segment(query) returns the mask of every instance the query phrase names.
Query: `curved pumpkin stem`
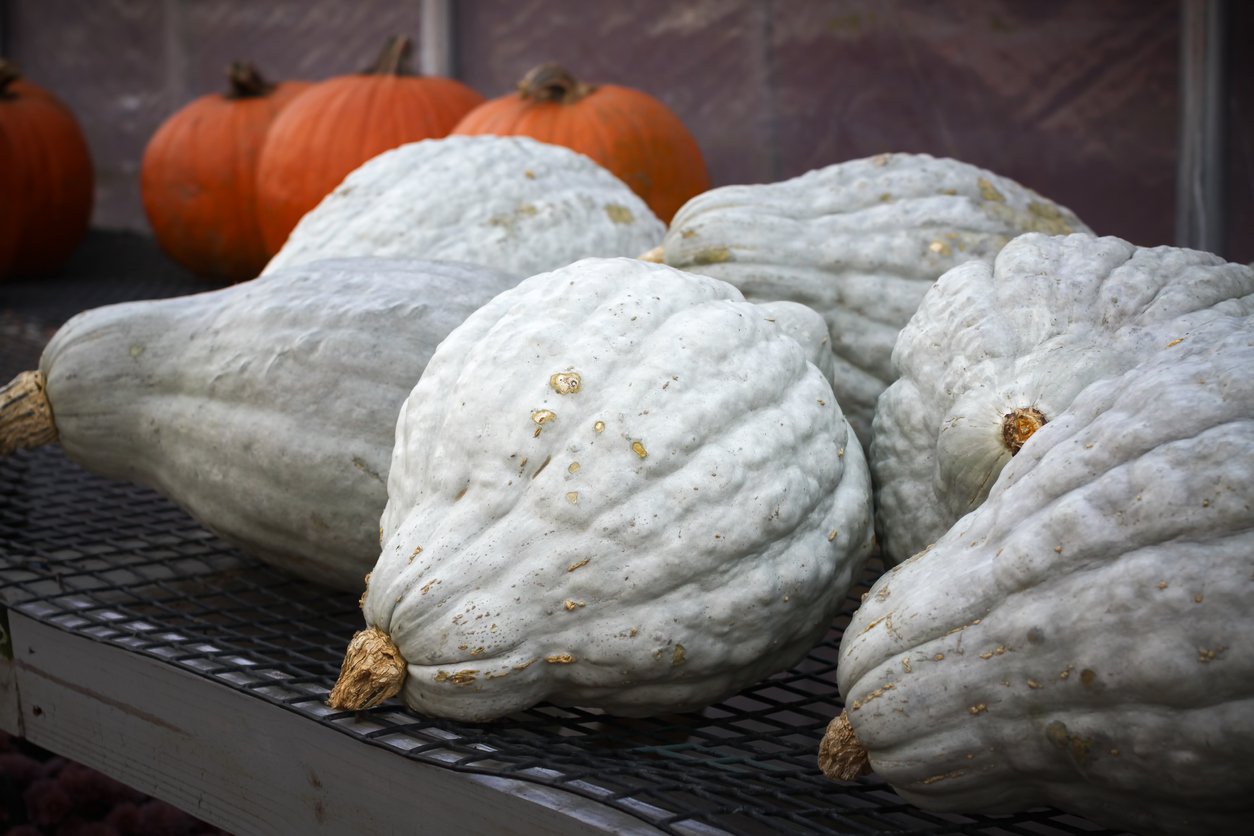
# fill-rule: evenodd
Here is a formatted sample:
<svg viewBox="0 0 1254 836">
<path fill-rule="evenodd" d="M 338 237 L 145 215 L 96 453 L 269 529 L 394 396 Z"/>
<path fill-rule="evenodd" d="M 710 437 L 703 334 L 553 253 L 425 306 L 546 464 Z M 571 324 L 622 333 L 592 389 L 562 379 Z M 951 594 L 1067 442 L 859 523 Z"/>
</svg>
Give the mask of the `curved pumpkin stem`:
<svg viewBox="0 0 1254 836">
<path fill-rule="evenodd" d="M 21 373 L 8 384 L 0 388 L 0 455 L 8 455 L 19 449 L 31 449 L 55 442 L 58 436 L 50 405 L 46 395 L 46 382 L 41 372 L 28 371 Z"/>
<path fill-rule="evenodd" d="M 818 764 L 825 775 L 832 780 L 851 781 L 872 772 L 869 760 L 869 753 L 859 742 L 849 722 L 847 711 L 843 710 L 841 714 L 830 722 L 820 746 Z"/>
<path fill-rule="evenodd" d="M 229 90 L 225 95 L 227 99 L 238 99 L 264 97 L 274 91 L 275 85 L 267 82 L 251 62 L 238 60 L 230 63 L 226 69 L 229 86 Z"/>
<path fill-rule="evenodd" d="M 21 73 L 17 64 L 9 60 L 0 58 L 0 98 L 10 98 L 16 96 L 8 90 L 9 85 L 21 77 Z"/>
<path fill-rule="evenodd" d="M 415 75 L 410 64 L 413 46 L 411 39 L 404 35 L 396 35 L 389 38 L 374 65 L 366 70 L 366 74 L 381 75 L 408 76 Z"/>
<path fill-rule="evenodd" d="M 535 67 L 530 71 L 516 84 L 521 99 L 536 101 L 549 101 L 567 105 L 574 104 L 596 90 L 596 86 L 583 83 L 576 79 L 568 70 L 556 63 L 551 62 Z"/>
<path fill-rule="evenodd" d="M 399 693 L 406 673 L 406 664 L 395 644 L 388 635 L 376 626 L 355 634 L 349 644 L 338 681 L 331 692 L 327 704 L 338 710 L 360 711 L 377 705 Z"/>
</svg>

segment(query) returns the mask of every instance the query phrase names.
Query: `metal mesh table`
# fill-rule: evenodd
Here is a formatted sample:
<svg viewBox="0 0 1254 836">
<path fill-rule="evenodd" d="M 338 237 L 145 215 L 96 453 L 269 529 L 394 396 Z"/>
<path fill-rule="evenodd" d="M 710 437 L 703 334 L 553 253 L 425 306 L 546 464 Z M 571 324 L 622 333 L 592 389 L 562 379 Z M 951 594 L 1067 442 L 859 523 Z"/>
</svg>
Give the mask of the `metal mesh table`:
<svg viewBox="0 0 1254 836">
<path fill-rule="evenodd" d="M 395 700 L 358 714 L 333 711 L 323 703 L 337 675 L 346 642 L 362 624 L 356 598 L 287 577 L 231 548 L 152 490 L 99 478 L 77 468 L 53 446 L 0 459 L 0 592 L 8 609 L 69 632 L 155 659 L 234 689 L 245 699 L 263 700 L 391 753 L 459 772 L 506 777 L 548 786 L 606 805 L 672 834 L 856 833 L 985 834 L 1112 834 L 1057 810 L 1039 810 L 1002 818 L 925 813 L 905 803 L 873 775 L 849 784 L 829 781 L 818 771 L 815 753 L 826 725 L 843 707 L 834 680 L 841 629 L 877 572 L 870 569 L 825 638 L 802 663 L 698 713 L 638 720 L 609 717 L 596 710 L 541 705 L 491 724 L 462 724 L 424 717 Z M 40 348 L 59 323 L 79 308 L 122 300 L 200 291 L 207 287 L 163 261 L 143 239 L 114 241 L 97 235 L 95 256 L 80 261 L 82 271 L 101 271 L 101 264 L 131 263 L 129 277 L 67 278 L 0 286 L 0 378 L 36 365 Z"/>
</svg>

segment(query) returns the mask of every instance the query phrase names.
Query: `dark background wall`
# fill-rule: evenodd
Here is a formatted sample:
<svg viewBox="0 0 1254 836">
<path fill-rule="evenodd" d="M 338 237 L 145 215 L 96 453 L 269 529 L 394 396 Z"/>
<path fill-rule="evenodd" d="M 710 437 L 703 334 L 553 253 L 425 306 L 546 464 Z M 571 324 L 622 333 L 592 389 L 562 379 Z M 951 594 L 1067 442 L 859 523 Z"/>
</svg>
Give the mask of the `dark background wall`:
<svg viewBox="0 0 1254 836">
<path fill-rule="evenodd" d="M 773 181 L 821 166 L 887 151 L 909 151 L 956 157 L 1011 177 L 1069 206 L 1096 230 L 1146 245 L 1173 244 L 1178 108 L 1179 0 L 803 0 L 459 0 L 457 6 L 457 76 L 487 96 L 502 95 L 534 64 L 555 59 L 588 81 L 626 84 L 658 96 L 686 122 L 703 151 L 715 185 Z M 164 118 L 193 97 L 223 88 L 222 69 L 233 58 L 252 58 L 270 77 L 319 79 L 364 68 L 392 32 L 420 36 L 420 0 L 7 0 L 9 49 L 31 78 L 60 95 L 82 120 L 98 167 L 96 226 L 141 229 L 147 227 L 138 196 L 137 171 L 145 142 Z M 1254 255 L 1254 55 L 1234 48 L 1229 167 L 1231 220 L 1228 257 L 1248 262 Z M 1254 42 L 1254 3 L 1233 2 L 1231 31 L 1233 44 Z"/>
</svg>

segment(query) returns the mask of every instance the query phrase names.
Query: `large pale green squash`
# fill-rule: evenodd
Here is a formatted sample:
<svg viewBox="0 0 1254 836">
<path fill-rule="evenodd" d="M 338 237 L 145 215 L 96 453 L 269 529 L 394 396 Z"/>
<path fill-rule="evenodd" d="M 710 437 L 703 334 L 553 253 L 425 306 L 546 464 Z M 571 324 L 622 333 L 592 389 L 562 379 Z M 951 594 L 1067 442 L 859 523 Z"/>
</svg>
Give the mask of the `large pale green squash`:
<svg viewBox="0 0 1254 836">
<path fill-rule="evenodd" d="M 820 762 L 833 778 L 859 775 L 863 759 L 908 801 L 930 810 L 1002 813 L 1050 804 L 1108 826 L 1144 834 L 1246 834 L 1254 809 L 1254 468 L 1254 317 L 1220 314 L 1195 323 L 1133 367 L 1090 382 L 1035 434 L 1003 471 L 986 500 L 923 552 L 885 574 L 870 591 L 844 636 L 837 675 L 848 711 L 830 729 Z M 1107 280 L 1104 310 L 1155 297 L 1165 304 L 1176 289 Z"/>
<path fill-rule="evenodd" d="M 665 264 L 729 281 L 753 301 L 790 300 L 806 304 L 824 316 L 836 362 L 835 392 L 863 444 L 869 443 L 876 398 L 895 378 L 890 359 L 896 338 L 933 282 L 949 268 L 971 261 L 990 262 L 1010 239 L 1029 230 L 1057 234 L 1090 231 L 1070 211 L 1007 178 L 956 160 L 909 154 L 888 154 L 829 166 L 780 183 L 716 188 L 692 199 L 676 214 L 664 241 Z"/>
<path fill-rule="evenodd" d="M 348 590 L 359 590 L 378 553 L 378 521 L 386 503 L 386 481 L 399 408 L 441 340 L 477 308 L 517 281 L 510 276 L 472 265 L 347 258 L 290 269 L 220 291 L 179 298 L 114 305 L 81 313 L 60 329 L 44 351 L 38 372 L 26 373 L 0 392 L 0 454 L 58 440 L 67 457 L 93 473 L 150 486 L 179 504 L 208 529 L 247 552 L 299 576 Z"/>
<path fill-rule="evenodd" d="M 367 626 L 351 643 L 332 705 L 358 710 L 402 691 L 407 704 L 427 714 L 477 722 L 497 718 L 544 700 L 637 716 L 695 709 L 798 661 L 823 636 L 870 552 L 869 478 L 862 452 L 813 357 L 826 355 L 826 330 L 816 313 L 794 304 L 752 305 L 727 283 L 631 259 L 589 259 L 525 281 L 475 313 L 440 346 L 401 412 L 383 521 L 384 545 L 363 603 Z"/>
</svg>

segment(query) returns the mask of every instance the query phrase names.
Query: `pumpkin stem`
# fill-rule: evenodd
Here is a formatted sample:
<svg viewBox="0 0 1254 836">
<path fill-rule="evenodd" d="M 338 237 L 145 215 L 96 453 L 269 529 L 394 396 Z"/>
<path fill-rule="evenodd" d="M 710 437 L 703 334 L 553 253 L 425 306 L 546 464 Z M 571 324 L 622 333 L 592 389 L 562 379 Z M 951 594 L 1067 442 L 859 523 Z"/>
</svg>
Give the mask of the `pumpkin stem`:
<svg viewBox="0 0 1254 836">
<path fill-rule="evenodd" d="M 238 60 L 232 62 L 227 66 L 226 71 L 229 84 L 229 91 L 224 96 L 228 99 L 238 99 L 264 97 L 274 90 L 275 85 L 267 82 L 251 62 Z"/>
<path fill-rule="evenodd" d="M 586 84 L 577 80 L 568 70 L 553 62 L 534 67 L 516 84 L 521 99 L 536 101 L 549 101 L 567 105 L 574 104 L 596 90 L 596 86 Z"/>
<path fill-rule="evenodd" d="M 19 449 L 32 449 L 57 441 L 58 435 L 45 390 L 47 382 L 40 371 L 28 371 L 21 373 L 8 384 L 0 389 L 0 455 L 8 455 Z"/>
<path fill-rule="evenodd" d="M 11 92 L 6 88 L 21 77 L 21 72 L 17 64 L 6 59 L 0 58 L 0 98 L 12 98 L 17 95 Z"/>
<path fill-rule="evenodd" d="M 388 635 L 376 626 L 355 634 L 349 644 L 338 681 L 331 692 L 327 704 L 337 710 L 360 711 L 377 705 L 399 693 L 406 673 L 406 664 L 399 651 Z"/>
<path fill-rule="evenodd" d="M 1045 415 L 1034 407 L 1027 407 L 1014 409 L 1003 417 L 1002 428 L 1004 443 L 1011 452 L 1012 458 L 1019 451 L 1029 438 L 1047 422 Z"/>
<path fill-rule="evenodd" d="M 852 781 L 871 772 L 869 753 L 859 742 L 849 722 L 847 711 L 843 710 L 841 714 L 830 722 L 820 746 L 818 761 L 820 768 L 829 779 L 841 781 Z"/>
<path fill-rule="evenodd" d="M 415 74 L 410 65 L 410 59 L 412 52 L 412 41 L 405 35 L 396 35 L 389 38 L 374 65 L 366 70 L 366 74 L 404 76 L 411 76 Z"/>
</svg>

